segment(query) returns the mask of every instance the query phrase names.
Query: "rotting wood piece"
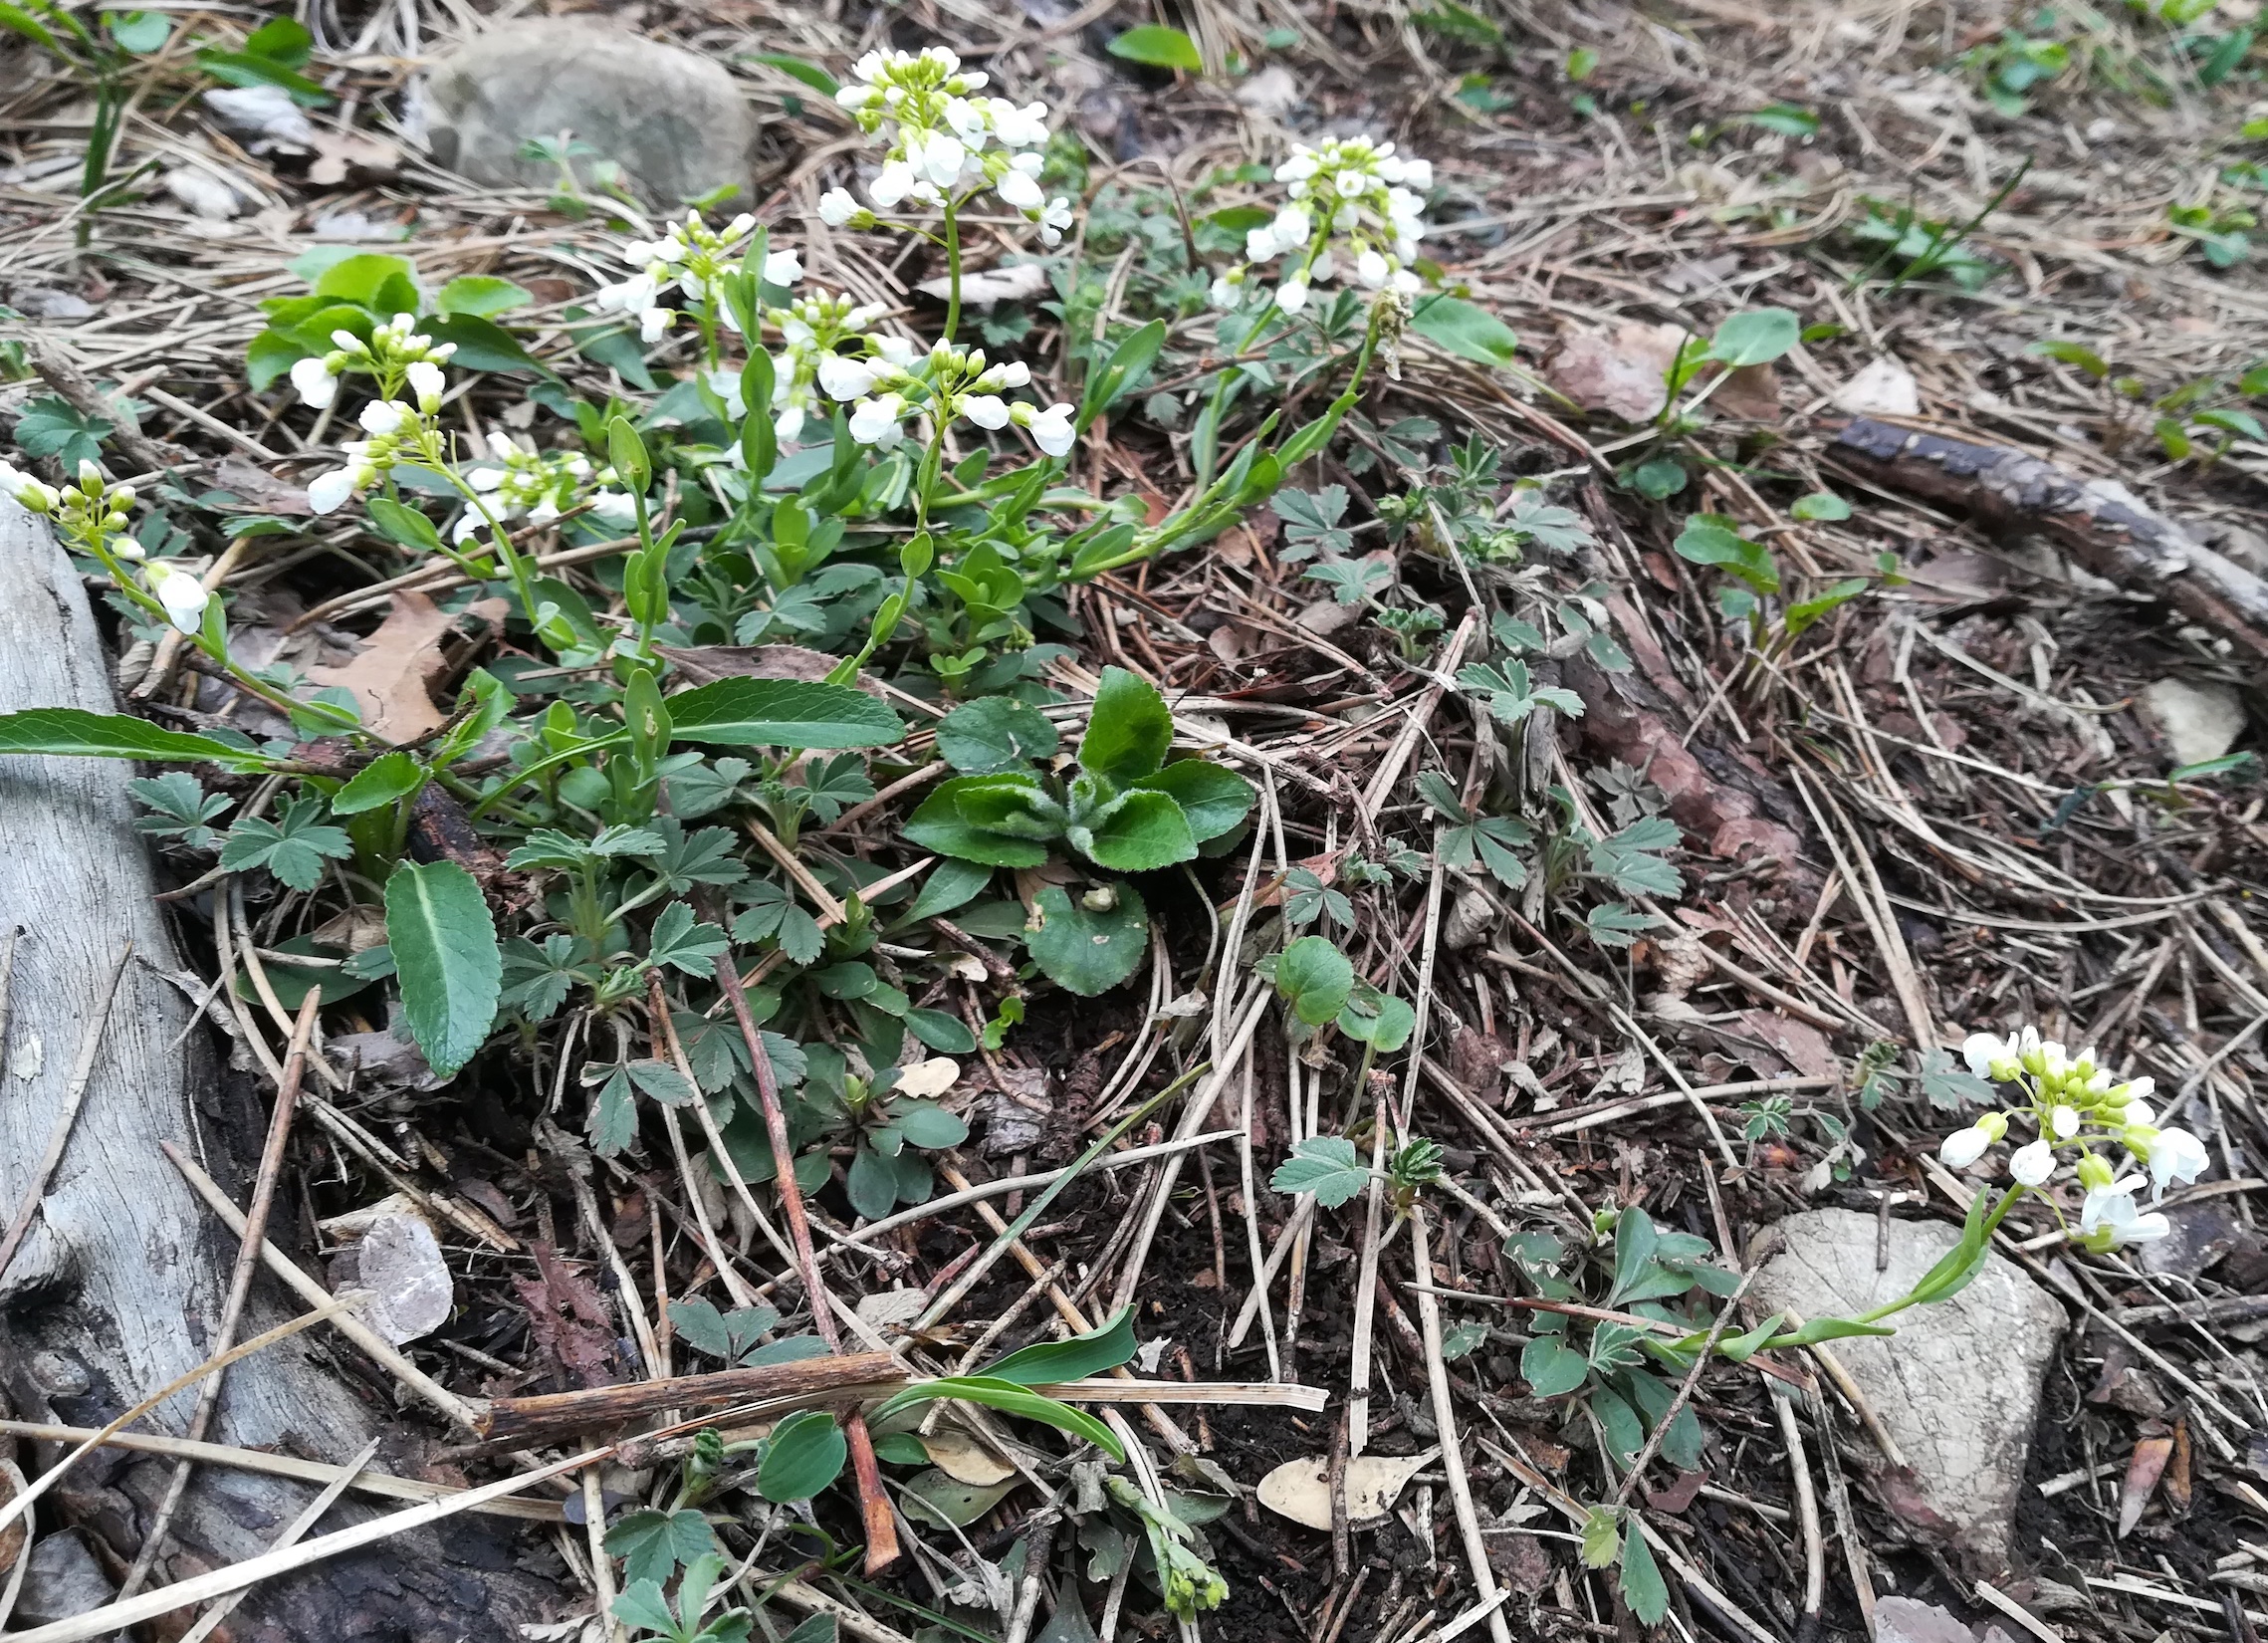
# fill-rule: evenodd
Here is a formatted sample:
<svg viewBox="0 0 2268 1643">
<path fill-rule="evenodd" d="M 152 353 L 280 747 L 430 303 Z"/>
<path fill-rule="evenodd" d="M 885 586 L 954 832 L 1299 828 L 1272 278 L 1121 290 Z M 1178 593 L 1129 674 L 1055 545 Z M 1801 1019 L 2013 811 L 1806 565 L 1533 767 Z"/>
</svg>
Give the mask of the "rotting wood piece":
<svg viewBox="0 0 2268 1643">
<path fill-rule="evenodd" d="M 2179 524 L 2156 514 L 2115 479 L 2086 480 L 2031 454 L 1860 417 L 1838 431 L 1829 452 L 1836 460 L 1877 483 L 1961 509 L 1996 527 L 2033 529 L 2054 538 L 2083 569 L 2127 588 L 2151 593 L 2249 651 L 2255 659 L 2268 659 L 2268 583 L 2197 542 Z"/>
<path fill-rule="evenodd" d="M 829 1355 L 682 1377 L 489 1402 L 479 1422 L 483 1438 L 524 1440 L 581 1431 L 613 1431 L 666 1410 L 794 1399 L 815 1403 L 842 1402 L 887 1394 L 905 1383 L 906 1373 L 886 1351 Z"/>
</svg>

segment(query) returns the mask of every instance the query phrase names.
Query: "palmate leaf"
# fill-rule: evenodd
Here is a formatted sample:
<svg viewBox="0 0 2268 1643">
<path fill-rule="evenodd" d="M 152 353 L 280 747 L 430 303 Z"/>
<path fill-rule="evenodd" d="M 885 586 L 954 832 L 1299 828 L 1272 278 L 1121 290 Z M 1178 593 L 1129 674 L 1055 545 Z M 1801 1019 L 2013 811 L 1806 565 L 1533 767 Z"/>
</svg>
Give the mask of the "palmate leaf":
<svg viewBox="0 0 2268 1643">
<path fill-rule="evenodd" d="M 322 822 L 326 804 L 318 797 L 289 801 L 274 820 L 249 816 L 236 822 L 221 842 L 220 865 L 231 872 L 266 867 L 279 881 L 298 891 L 310 891 L 320 882 L 326 858 L 348 858 L 354 850 L 345 830 Z"/>
<path fill-rule="evenodd" d="M 1312 1192 L 1319 1207 L 1336 1208 L 1344 1205 L 1366 1187 L 1372 1175 L 1352 1140 L 1342 1136 L 1314 1136 L 1296 1142 L 1291 1155 L 1269 1176 L 1271 1189 L 1284 1193 Z"/>
<path fill-rule="evenodd" d="M 640 1581 L 666 1582 L 681 1564 L 688 1563 L 715 1549 L 715 1534 L 703 1514 L 690 1508 L 669 1513 L 648 1509 L 628 1512 L 606 1530 L 603 1548 L 611 1555 L 625 1559 L 624 1579 L 633 1584 Z"/>
</svg>

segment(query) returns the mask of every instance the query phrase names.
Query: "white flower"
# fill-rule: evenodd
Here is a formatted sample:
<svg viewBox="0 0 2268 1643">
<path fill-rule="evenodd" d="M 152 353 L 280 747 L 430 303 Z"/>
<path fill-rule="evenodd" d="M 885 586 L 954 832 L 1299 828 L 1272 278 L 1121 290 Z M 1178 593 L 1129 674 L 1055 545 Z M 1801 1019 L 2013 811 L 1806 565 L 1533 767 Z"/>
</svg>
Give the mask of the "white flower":
<svg viewBox="0 0 2268 1643">
<path fill-rule="evenodd" d="M 2210 1164 L 2210 1158 L 2201 1142 L 2188 1131 L 2176 1127 L 2156 1131 L 2148 1143 L 2148 1161 L 2155 1186 L 2154 1199 L 2161 1198 L 2171 1182 L 2194 1182 Z"/>
<path fill-rule="evenodd" d="M 641 312 L 639 316 L 641 341 L 649 345 L 659 342 L 674 323 L 677 311 L 653 306 Z"/>
<path fill-rule="evenodd" d="M 2046 1181 L 2053 1172 L 2055 1164 L 2054 1152 L 2048 1140 L 2040 1138 L 2016 1150 L 2009 1159 L 2010 1177 L 2025 1187 L 2037 1187 Z"/>
<path fill-rule="evenodd" d="M 969 420 L 988 430 L 997 430 L 1007 426 L 1010 419 L 1010 408 L 1007 402 L 996 394 L 979 393 L 970 395 L 961 402 L 961 411 Z"/>
<path fill-rule="evenodd" d="M 635 517 L 635 503 L 633 498 L 624 492 L 602 490 L 594 493 L 589 499 L 593 516 L 609 524 L 620 526 L 632 523 Z"/>
<path fill-rule="evenodd" d="M 1963 1170 L 1977 1162 L 1993 1143 L 1994 1137 L 1979 1123 L 1955 1132 L 1940 1144 L 1939 1159 L 1948 1169 Z"/>
<path fill-rule="evenodd" d="M 641 272 L 626 280 L 602 287 L 594 296 L 595 305 L 604 311 L 642 312 L 651 308 L 659 291 L 659 280 L 650 273 Z"/>
<path fill-rule="evenodd" d="M 2056 1141 L 2067 1141 L 2077 1134 L 2081 1126 L 2081 1115 L 2076 1107 L 2059 1104 L 2050 1109 L 2049 1130 Z"/>
<path fill-rule="evenodd" d="M 792 442 L 798 438 L 805 424 L 806 410 L 801 404 L 794 404 L 776 416 L 774 426 L 776 438 L 783 442 Z"/>
<path fill-rule="evenodd" d="M 2128 1177 L 2109 1186 L 2092 1189 L 2084 1197 L 2079 1225 L 2081 1237 L 2107 1232 L 2109 1249 L 2168 1237 L 2170 1230 L 2168 1219 L 2161 1213 L 2138 1213 L 2135 1194 L 2143 1183 L 2139 1177 Z"/>
<path fill-rule="evenodd" d="M 1041 207 L 1044 196 L 1039 184 L 1035 178 L 1023 170 L 1013 167 L 1004 173 L 996 187 L 997 194 L 1005 203 L 1019 210 L 1032 210 Z"/>
<path fill-rule="evenodd" d="M 987 388 L 1020 388 L 1028 386 L 1031 379 L 1029 367 L 1023 360 L 1011 360 L 995 365 L 984 373 L 978 385 Z"/>
<path fill-rule="evenodd" d="M 414 396 L 420 410 L 428 414 L 439 411 L 447 385 L 444 374 L 439 366 L 428 361 L 414 361 L 406 367 L 407 386 Z"/>
<path fill-rule="evenodd" d="M 1972 1073 L 1979 1078 L 2013 1078 L 2017 1057 L 2017 1047 L 2013 1039 L 2005 1040 L 1990 1034 L 1971 1034 L 1963 1043 L 1962 1054 Z M 2001 1067 L 2010 1068 L 2005 1072 L 1995 1071 Z"/>
<path fill-rule="evenodd" d="M 355 470 L 349 467 L 340 467 L 318 475 L 307 487 L 308 502 L 317 515 L 330 515 L 345 504 L 357 488 Z"/>
<path fill-rule="evenodd" d="M 867 395 L 884 372 L 876 362 L 830 353 L 821 356 L 817 365 L 817 379 L 820 386 L 831 398 L 846 402 Z"/>
<path fill-rule="evenodd" d="M 958 183 L 968 158 L 968 149 L 960 139 L 945 131 L 932 131 L 925 133 L 910 133 L 907 139 L 907 159 L 919 176 L 939 188 L 950 188 Z"/>
<path fill-rule="evenodd" d="M 398 433 L 404 426 L 412 424 L 417 420 L 417 414 L 401 402 L 388 400 L 365 403 L 356 419 L 365 432 L 380 438 Z"/>
<path fill-rule="evenodd" d="M 1293 279 L 1285 282 L 1277 288 L 1275 295 L 1276 306 L 1287 315 L 1297 315 L 1306 305 L 1309 295 L 1309 288 L 1304 281 Z"/>
<path fill-rule="evenodd" d="M 2155 1110 L 2147 1100 L 2134 1099 L 2129 1101 L 2120 1115 L 2121 1122 L 2130 1127 L 2149 1128 L 2154 1127 L 2155 1120 Z M 2149 1083 L 2148 1078 L 2137 1083 Z"/>
<path fill-rule="evenodd" d="M 1041 411 L 1029 413 L 1016 418 L 1030 434 L 1035 444 L 1048 456 L 1057 457 L 1067 454 L 1075 444 L 1077 435 L 1071 421 L 1073 408 L 1069 403 L 1058 402 Z M 1016 410 L 1025 410 L 1021 405 Z"/>
<path fill-rule="evenodd" d="M 1374 249 L 1366 249 L 1359 254 L 1356 260 L 1356 277 L 1364 287 L 1374 290 L 1382 288 L 1389 281 L 1392 271 L 1385 255 Z"/>
<path fill-rule="evenodd" d="M 319 408 L 328 407 L 336 397 L 339 381 L 339 374 L 331 368 L 327 357 L 308 357 L 297 361 L 291 368 L 290 375 L 294 387 L 307 404 Z"/>
<path fill-rule="evenodd" d="M 199 631 L 210 596 L 197 577 L 181 571 L 162 561 L 147 563 L 142 572 L 142 577 L 149 589 L 159 600 L 173 626 L 185 634 L 193 636 Z"/>
<path fill-rule="evenodd" d="M 1038 221 L 1043 245 L 1051 247 L 1059 243 L 1073 221 L 1073 211 L 1068 198 L 1056 195 L 1043 210 Z"/>
<path fill-rule="evenodd" d="M 822 194 L 818 204 L 818 214 L 821 220 L 830 226 L 840 227 L 849 223 L 862 209 L 848 190 L 837 187 Z"/>
<path fill-rule="evenodd" d="M 1013 148 L 1036 148 L 1044 146 L 1048 139 L 1046 105 L 1035 101 L 1020 111 L 1005 99 L 991 99 L 988 105 L 992 131 L 1003 146 Z"/>
<path fill-rule="evenodd" d="M 905 413 L 905 400 L 901 394 L 890 392 L 871 398 L 859 399 L 848 422 L 848 431 L 856 442 L 886 450 L 895 446 L 903 437 L 901 421 Z"/>
<path fill-rule="evenodd" d="M 794 250 L 768 252 L 762 271 L 763 283 L 779 287 L 793 285 L 801 279 L 803 272 L 798 253 Z"/>
<path fill-rule="evenodd" d="M 887 209 L 895 207 L 913 191 L 916 183 L 915 173 L 910 165 L 900 160 L 892 160 L 885 163 L 868 187 L 869 197 L 875 205 Z"/>
</svg>

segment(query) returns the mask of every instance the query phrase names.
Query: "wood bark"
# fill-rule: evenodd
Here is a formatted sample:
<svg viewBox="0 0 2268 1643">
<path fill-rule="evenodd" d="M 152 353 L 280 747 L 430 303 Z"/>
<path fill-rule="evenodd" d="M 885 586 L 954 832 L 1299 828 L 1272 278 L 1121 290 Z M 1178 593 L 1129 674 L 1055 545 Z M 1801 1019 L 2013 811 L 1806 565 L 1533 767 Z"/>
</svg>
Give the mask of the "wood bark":
<svg viewBox="0 0 2268 1643">
<path fill-rule="evenodd" d="M 0 1380 L 17 1415 L 93 1427 L 204 1359 L 236 1248 L 158 1152 L 167 1139 L 208 1158 L 241 1195 L 263 1114 L 240 1080 L 223 1080 L 182 992 L 162 977 L 182 966 L 159 904 L 126 784 L 137 772 L 121 761 L 0 758 L 0 934 L 19 929 L 0 1098 L 0 1205 L 21 1199 L 62 1102 L 103 986 L 125 940 L 135 945 L 105 1026 L 83 1107 L 31 1233 L 0 1282 Z M 239 1640 L 516 1638 L 519 1623 L 546 1618 L 551 1584 L 517 1565 L 547 1561 L 550 1552 L 514 1541 L 512 1528 L 460 1522 L 438 1536 L 408 1536 L 255 1592 L 228 1624 Z M 41 521 L 0 499 L 0 713 L 47 705 L 115 711 L 105 651 L 83 585 Z M 342 1349 L 316 1329 L 232 1366 L 219 1407 L 216 1439 L 341 1463 L 387 1421 L 355 1397 L 320 1354 Z M 311 1501 L 314 1490 L 291 1481 L 205 1467 L 194 1481 L 157 1571 L 166 1581 L 257 1554 Z M 115 1577 L 137 1548 L 170 1467 L 163 1459 L 111 1450 L 84 1462 L 43 1509 L 42 1531 L 76 1525 Z M 242 1329 L 247 1336 L 290 1315 L 263 1281 Z M 143 1428 L 179 1434 L 196 1400 L 187 1390 L 162 1407 Z M 405 1434 L 380 1467 L 415 1472 Z M 52 1465 L 61 1447 L 39 1445 L 26 1470 Z M 342 1504 L 326 1528 L 370 1511 Z"/>
<path fill-rule="evenodd" d="M 1875 482 L 1958 508 L 1997 528 L 2035 531 L 2052 538 L 2081 568 L 2120 587 L 2162 598 L 2191 619 L 2230 639 L 2256 663 L 2268 659 L 2268 583 L 2194 540 L 2181 525 L 2155 512 L 2117 480 L 2086 480 L 2028 453 L 1859 417 L 1844 425 L 1829 448 L 1833 458 Z"/>
</svg>

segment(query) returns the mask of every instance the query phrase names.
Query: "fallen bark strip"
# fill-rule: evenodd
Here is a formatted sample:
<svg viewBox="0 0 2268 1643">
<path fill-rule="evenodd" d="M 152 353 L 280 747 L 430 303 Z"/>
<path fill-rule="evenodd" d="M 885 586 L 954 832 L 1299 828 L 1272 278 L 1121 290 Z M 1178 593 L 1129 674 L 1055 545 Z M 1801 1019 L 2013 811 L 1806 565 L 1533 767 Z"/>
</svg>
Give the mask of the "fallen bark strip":
<svg viewBox="0 0 2268 1643">
<path fill-rule="evenodd" d="M 75 1445 L 99 1436 L 100 1447 L 128 1450 L 320 1484 L 332 1483 L 350 1470 L 340 1465 L 229 1445 L 192 1441 L 155 1434 L 120 1432 L 104 1435 L 96 1428 L 0 1419 L 0 1436 Z M 364 1469 L 351 1475 L 347 1488 L 356 1493 L 420 1504 L 448 1499 L 464 1492 L 461 1488 Z M 487 1515 L 545 1523 L 565 1522 L 564 1511 L 557 1502 L 504 1497 L 475 1509 Z"/>
<path fill-rule="evenodd" d="M 2178 524 L 2155 513 L 2117 480 L 2086 480 L 2030 454 L 1863 418 L 1850 420 L 1836 435 L 1829 454 L 1873 482 L 1961 509 L 1998 528 L 2038 530 L 2063 546 L 2083 569 L 2125 587 L 2149 592 L 2263 659 L 2268 659 L 2268 583 L 2197 542 Z"/>
</svg>

